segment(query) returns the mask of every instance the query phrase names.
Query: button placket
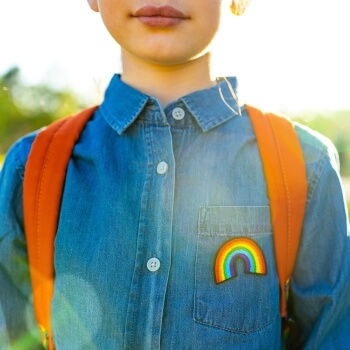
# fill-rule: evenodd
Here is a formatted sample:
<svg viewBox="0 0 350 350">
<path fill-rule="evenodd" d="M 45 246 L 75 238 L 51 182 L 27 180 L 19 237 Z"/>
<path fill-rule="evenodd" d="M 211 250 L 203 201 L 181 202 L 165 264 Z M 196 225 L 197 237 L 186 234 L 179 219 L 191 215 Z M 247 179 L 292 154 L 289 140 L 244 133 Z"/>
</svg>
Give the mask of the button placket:
<svg viewBox="0 0 350 350">
<path fill-rule="evenodd" d="M 149 349 L 160 350 L 159 346 L 160 342 L 162 317 L 164 310 L 165 301 L 171 257 L 173 201 L 175 180 L 175 165 L 173 157 L 172 137 L 170 127 L 155 127 L 151 124 L 146 124 L 145 131 L 150 160 L 143 190 L 141 207 L 146 208 L 140 213 L 138 239 L 137 245 L 139 249 L 135 259 L 135 269 L 131 283 L 127 320 L 128 324 L 125 330 L 125 349 L 140 348 L 134 344 L 142 344 L 142 349 Z"/>
</svg>

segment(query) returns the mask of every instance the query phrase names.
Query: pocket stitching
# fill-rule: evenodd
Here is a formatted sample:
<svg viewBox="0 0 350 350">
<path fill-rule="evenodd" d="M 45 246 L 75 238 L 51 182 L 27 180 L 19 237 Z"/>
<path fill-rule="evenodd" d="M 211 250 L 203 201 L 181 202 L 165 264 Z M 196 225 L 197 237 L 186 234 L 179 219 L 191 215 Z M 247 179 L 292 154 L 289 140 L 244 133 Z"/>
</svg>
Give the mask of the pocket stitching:
<svg viewBox="0 0 350 350">
<path fill-rule="evenodd" d="M 274 322 L 274 318 L 271 318 L 271 321 L 267 323 L 266 323 L 260 327 L 253 328 L 251 331 L 244 331 L 218 325 L 215 323 L 214 322 L 212 323 L 207 322 L 197 319 L 195 315 L 194 316 L 193 318 L 196 323 L 201 324 L 206 326 L 215 328 L 230 332 L 231 333 L 239 334 L 248 335 L 255 332 L 259 331 L 269 326 Z M 275 317 L 277 315 L 276 313 Z"/>
</svg>

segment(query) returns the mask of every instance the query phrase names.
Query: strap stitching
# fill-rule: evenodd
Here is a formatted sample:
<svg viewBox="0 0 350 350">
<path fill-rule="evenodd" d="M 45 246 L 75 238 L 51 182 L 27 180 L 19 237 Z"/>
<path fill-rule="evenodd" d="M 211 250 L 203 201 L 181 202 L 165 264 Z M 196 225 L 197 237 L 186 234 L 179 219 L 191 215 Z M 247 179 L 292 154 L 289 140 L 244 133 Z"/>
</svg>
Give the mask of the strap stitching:
<svg viewBox="0 0 350 350">
<path fill-rule="evenodd" d="M 40 238 L 39 229 L 40 223 L 41 201 L 43 184 L 46 172 L 48 162 L 49 162 L 51 156 L 52 146 L 54 141 L 57 136 L 57 134 L 61 128 L 62 128 L 66 121 L 65 119 L 64 119 L 55 132 L 50 141 L 48 149 L 44 162 L 43 169 L 40 178 L 39 191 L 37 203 L 36 222 L 36 235 L 37 257 L 37 262 L 39 267 L 41 262 L 40 258 L 41 254 L 40 253 L 40 248 L 39 239 Z M 41 284 L 39 290 L 40 298 L 39 296 L 41 308 L 43 309 L 43 300 L 42 295 L 43 295 L 42 291 L 43 289 Z M 45 331 L 49 332 L 49 330 Z"/>
<path fill-rule="evenodd" d="M 286 256 L 287 263 L 285 266 L 286 270 L 287 269 L 289 261 L 290 243 L 290 229 L 291 221 L 290 223 L 291 206 L 290 193 L 287 180 L 286 171 L 282 155 L 282 150 L 272 124 L 271 118 L 268 118 L 269 123 L 271 128 L 273 131 L 273 135 L 281 167 L 283 180 L 284 187 L 287 198 L 287 258 Z"/>
</svg>

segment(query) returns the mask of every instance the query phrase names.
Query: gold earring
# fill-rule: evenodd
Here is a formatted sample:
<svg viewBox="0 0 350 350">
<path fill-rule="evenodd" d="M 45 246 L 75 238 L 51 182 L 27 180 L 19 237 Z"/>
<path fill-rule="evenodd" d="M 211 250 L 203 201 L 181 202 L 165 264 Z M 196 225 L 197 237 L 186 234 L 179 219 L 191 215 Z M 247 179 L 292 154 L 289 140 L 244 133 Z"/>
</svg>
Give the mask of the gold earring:
<svg viewBox="0 0 350 350">
<path fill-rule="evenodd" d="M 242 16 L 245 11 L 245 6 L 238 2 L 234 0 L 233 0 L 230 7 L 231 12 L 236 16 Z"/>
</svg>

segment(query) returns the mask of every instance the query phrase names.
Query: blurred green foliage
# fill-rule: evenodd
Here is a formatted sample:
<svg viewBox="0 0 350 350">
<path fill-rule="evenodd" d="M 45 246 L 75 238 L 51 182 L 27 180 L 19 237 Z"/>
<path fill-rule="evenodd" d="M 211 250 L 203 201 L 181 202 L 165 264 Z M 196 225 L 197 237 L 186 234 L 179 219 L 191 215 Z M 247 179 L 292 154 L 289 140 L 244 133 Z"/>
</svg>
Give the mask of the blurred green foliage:
<svg viewBox="0 0 350 350">
<path fill-rule="evenodd" d="M 83 103 L 79 99 L 73 92 L 56 90 L 50 86 L 42 84 L 31 86 L 23 83 L 20 77 L 20 72 L 18 68 L 14 67 L 5 72 L 0 78 L 0 154 L 3 154 L 16 139 L 26 134 L 50 123 L 58 118 L 72 113 L 84 107 Z"/>
<path fill-rule="evenodd" d="M 292 116 L 293 120 L 295 120 L 314 129 L 332 140 L 339 153 L 340 164 L 340 168 L 342 176 L 350 177 L 350 110 L 339 110 L 337 111 L 318 113 L 312 113 Z"/>
</svg>

